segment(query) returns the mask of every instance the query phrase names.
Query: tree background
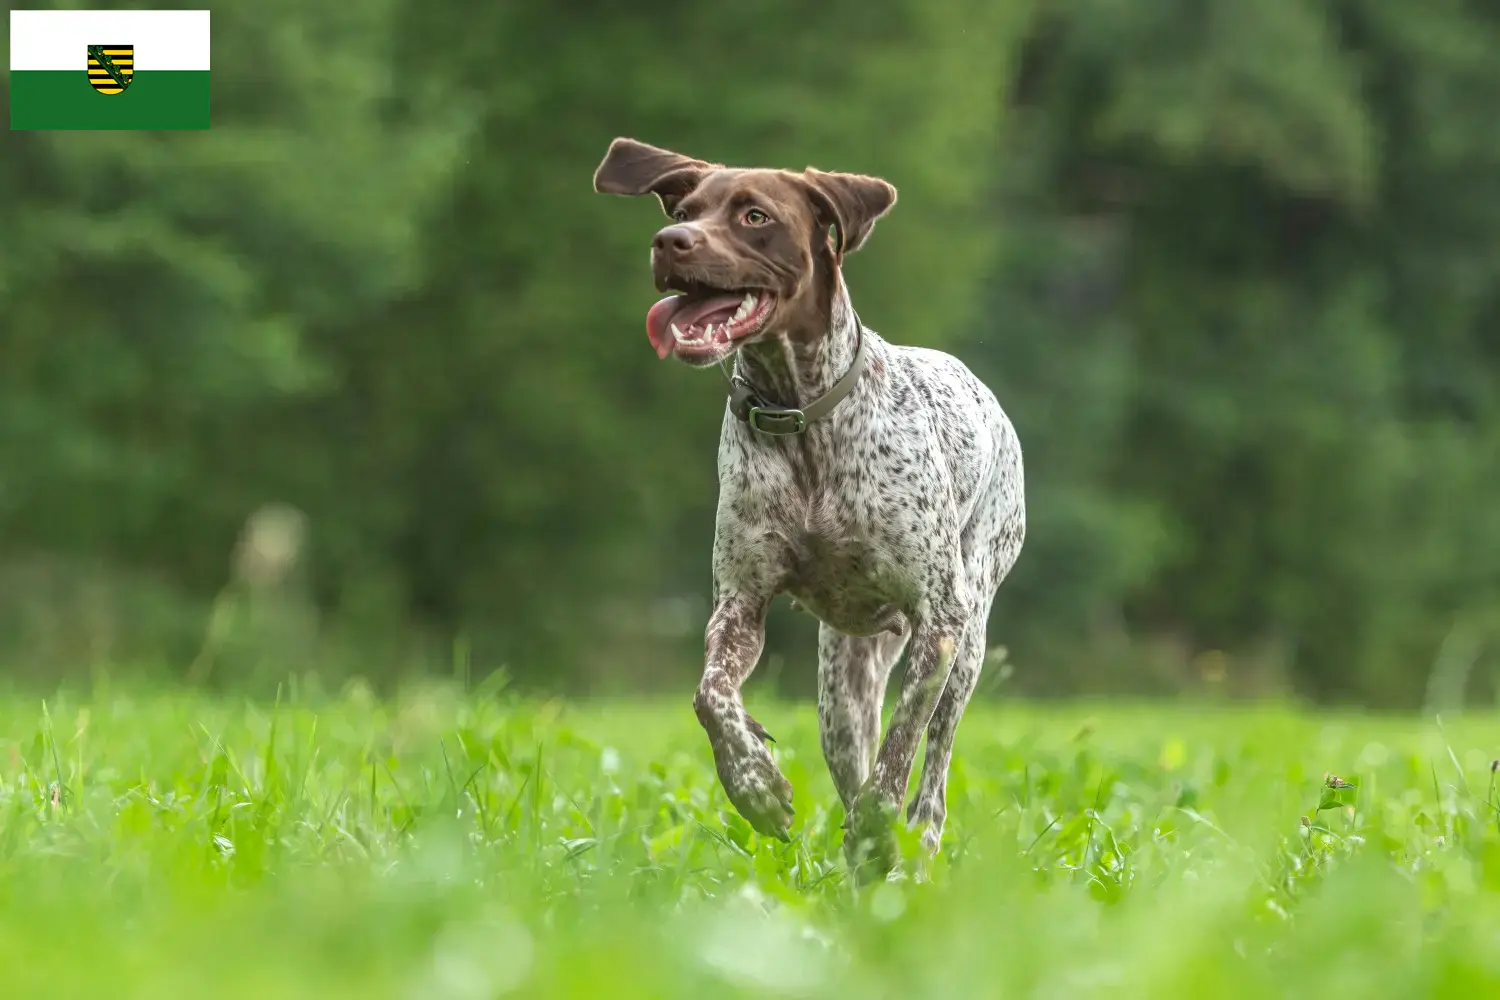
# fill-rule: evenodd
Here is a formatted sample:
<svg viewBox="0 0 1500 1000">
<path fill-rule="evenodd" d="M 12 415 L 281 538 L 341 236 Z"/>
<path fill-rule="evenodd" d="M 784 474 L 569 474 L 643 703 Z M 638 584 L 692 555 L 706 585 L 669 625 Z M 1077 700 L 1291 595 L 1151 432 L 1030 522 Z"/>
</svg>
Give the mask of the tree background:
<svg viewBox="0 0 1500 1000">
<path fill-rule="evenodd" d="M 1458 0 L 1156 0 L 897 0 L 707 6 L 672 0 L 530 4 L 231 0 L 214 7 L 214 127 L 207 133 L 6 133 L 0 163 L 0 666 L 23 683 L 119 676 L 255 687 L 498 672 L 526 688 L 571 693 L 687 691 L 699 668 L 723 385 L 716 375 L 654 361 L 641 327 L 653 294 L 644 258 L 661 213 L 652 200 L 594 196 L 589 180 L 611 137 L 624 134 L 719 162 L 875 172 L 898 186 L 901 201 L 847 271 L 862 317 L 890 339 L 954 351 L 994 387 L 1027 448 L 1028 547 L 995 607 L 987 690 L 1026 695 L 1285 696 L 1394 708 L 1494 700 L 1500 642 L 1500 48 L 1500 10 Z M 757 684 L 796 697 L 814 689 L 813 623 L 778 606 Z"/>
</svg>

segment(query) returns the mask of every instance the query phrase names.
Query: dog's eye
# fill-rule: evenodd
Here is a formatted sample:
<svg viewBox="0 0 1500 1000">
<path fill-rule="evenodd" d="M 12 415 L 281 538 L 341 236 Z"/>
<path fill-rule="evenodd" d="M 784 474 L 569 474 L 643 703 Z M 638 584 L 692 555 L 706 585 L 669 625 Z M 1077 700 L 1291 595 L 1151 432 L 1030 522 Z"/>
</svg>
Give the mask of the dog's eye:
<svg viewBox="0 0 1500 1000">
<path fill-rule="evenodd" d="M 677 222 L 681 223 L 687 221 L 687 212 L 683 209 L 679 208 L 674 210 L 671 217 Z"/>
<path fill-rule="evenodd" d="M 758 209 L 752 208 L 747 211 L 744 216 L 744 220 L 748 225 L 755 226 L 763 225 L 771 221 L 769 216 L 765 213 Z"/>
</svg>

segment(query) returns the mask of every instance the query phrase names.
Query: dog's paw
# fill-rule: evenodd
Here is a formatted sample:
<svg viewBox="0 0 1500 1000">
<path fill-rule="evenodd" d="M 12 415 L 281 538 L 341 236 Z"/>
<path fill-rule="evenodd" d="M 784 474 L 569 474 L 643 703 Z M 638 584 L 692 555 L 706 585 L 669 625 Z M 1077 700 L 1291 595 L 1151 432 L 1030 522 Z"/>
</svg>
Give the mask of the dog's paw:
<svg viewBox="0 0 1500 1000">
<path fill-rule="evenodd" d="M 846 859 L 857 880 L 862 884 L 883 879 L 900 863 L 900 850 L 896 830 L 900 808 L 868 786 L 859 797 L 846 821 L 844 844 Z"/>
<path fill-rule="evenodd" d="M 725 728 L 721 738 L 713 742 L 716 769 L 721 783 L 734 807 L 759 834 L 789 842 L 789 829 L 795 814 L 792 804 L 793 786 L 781 772 L 763 741 L 770 739 L 763 727 L 747 716 L 744 725 Z"/>
<path fill-rule="evenodd" d="M 920 831 L 920 847 L 928 856 L 935 856 L 940 852 L 946 813 L 945 805 L 940 801 L 935 802 L 931 799 L 919 798 L 913 802 L 908 812 L 908 828 Z"/>
</svg>

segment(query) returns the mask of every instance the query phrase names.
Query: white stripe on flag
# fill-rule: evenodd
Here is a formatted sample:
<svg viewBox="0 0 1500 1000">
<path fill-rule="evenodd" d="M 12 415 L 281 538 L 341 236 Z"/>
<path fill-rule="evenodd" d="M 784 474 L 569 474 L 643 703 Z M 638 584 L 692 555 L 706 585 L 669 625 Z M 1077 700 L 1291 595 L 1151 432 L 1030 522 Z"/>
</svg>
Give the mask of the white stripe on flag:
<svg viewBox="0 0 1500 1000">
<path fill-rule="evenodd" d="M 10 15 L 10 70 L 15 71 L 85 71 L 88 45 L 105 44 L 134 45 L 135 71 L 208 71 L 210 67 L 210 11 L 174 11 L 11 10 Z"/>
</svg>

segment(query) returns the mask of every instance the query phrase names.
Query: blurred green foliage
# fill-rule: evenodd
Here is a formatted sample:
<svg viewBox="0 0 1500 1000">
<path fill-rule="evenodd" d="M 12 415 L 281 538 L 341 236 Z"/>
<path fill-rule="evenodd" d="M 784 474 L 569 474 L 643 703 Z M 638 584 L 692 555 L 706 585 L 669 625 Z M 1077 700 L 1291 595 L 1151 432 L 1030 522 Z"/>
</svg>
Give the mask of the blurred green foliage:
<svg viewBox="0 0 1500 1000">
<path fill-rule="evenodd" d="M 1287 0 L 828 3 L 511 5 L 236 1 L 214 8 L 214 129 L 205 135 L 11 133 L 0 157 L 0 655 L 42 679 L 101 662 L 181 675 L 236 645 L 204 637 L 271 588 L 316 610 L 315 640 L 282 646 L 267 676 L 310 669 L 388 678 L 414 668 L 482 673 L 503 665 L 528 684 L 601 690 L 676 684 L 694 672 L 704 615 L 721 381 L 652 360 L 641 326 L 652 296 L 645 258 L 658 206 L 592 195 L 588 178 L 611 137 L 626 134 L 716 161 L 875 172 L 897 184 L 901 201 L 848 271 L 863 318 L 890 339 L 952 349 L 995 387 L 1027 446 L 1031 530 L 1027 550 L 997 605 L 992 641 L 1008 647 L 1018 691 L 1176 691 L 1204 684 L 1387 704 L 1486 696 L 1500 622 L 1500 146 L 1500 14 L 1471 4 Z M 269 502 L 305 513 L 308 547 L 294 572 L 254 586 L 230 557 L 247 517 Z M 811 687 L 810 622 L 779 611 L 762 676 L 797 694 Z M 1433 663 L 1469 651 L 1433 686 Z M 228 652 L 204 677 L 239 671 Z"/>
</svg>

